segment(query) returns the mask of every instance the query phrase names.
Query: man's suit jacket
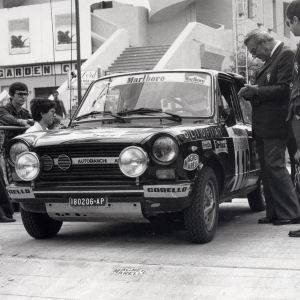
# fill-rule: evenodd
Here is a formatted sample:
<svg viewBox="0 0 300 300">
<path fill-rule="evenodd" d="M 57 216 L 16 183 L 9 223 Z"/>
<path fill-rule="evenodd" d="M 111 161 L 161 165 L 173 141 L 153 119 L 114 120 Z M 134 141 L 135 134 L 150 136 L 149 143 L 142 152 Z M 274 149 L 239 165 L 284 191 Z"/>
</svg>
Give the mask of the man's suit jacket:
<svg viewBox="0 0 300 300">
<path fill-rule="evenodd" d="M 252 123 L 254 135 L 258 137 L 275 139 L 288 138 L 288 124 L 286 121 L 288 111 L 289 99 L 289 87 L 292 79 L 293 63 L 294 52 L 282 43 L 281 43 L 269 59 L 258 72 L 254 84 L 259 85 L 258 96 L 252 97 Z"/>
</svg>

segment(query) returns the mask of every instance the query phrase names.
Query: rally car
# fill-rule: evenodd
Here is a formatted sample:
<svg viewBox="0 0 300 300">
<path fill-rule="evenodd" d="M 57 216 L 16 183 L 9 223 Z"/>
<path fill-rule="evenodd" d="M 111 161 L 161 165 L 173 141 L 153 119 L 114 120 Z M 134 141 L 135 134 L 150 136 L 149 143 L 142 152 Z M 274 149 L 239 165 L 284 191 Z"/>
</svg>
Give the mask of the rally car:
<svg viewBox="0 0 300 300">
<path fill-rule="evenodd" d="M 25 134 L 12 139 L 6 148 L 5 156 L 11 167 L 13 183 L 6 187 L 10 197 L 22 206 L 21 215 L 25 229 L 33 238 L 42 239 L 56 236 L 64 221 L 109 221 L 122 222 L 126 221 L 147 222 L 173 215 L 182 216 L 189 239 L 196 243 L 206 243 L 212 240 L 217 228 L 219 204 L 232 198 L 248 196 L 250 206 L 253 211 L 265 210 L 265 205 L 257 153 L 249 122 L 251 111 L 245 102 L 237 96 L 238 87 L 233 76 L 220 71 L 201 70 L 168 70 L 127 73 L 102 77 L 91 84 L 68 127 L 57 132 L 42 131 Z"/>
</svg>

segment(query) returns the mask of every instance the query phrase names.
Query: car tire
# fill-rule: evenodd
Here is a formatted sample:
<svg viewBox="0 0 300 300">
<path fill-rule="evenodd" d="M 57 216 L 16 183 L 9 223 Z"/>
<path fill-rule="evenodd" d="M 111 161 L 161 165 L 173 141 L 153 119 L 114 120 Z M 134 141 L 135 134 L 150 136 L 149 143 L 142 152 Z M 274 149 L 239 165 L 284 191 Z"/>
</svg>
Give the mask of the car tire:
<svg viewBox="0 0 300 300">
<path fill-rule="evenodd" d="M 63 222 L 55 220 L 49 217 L 48 214 L 44 213 L 39 213 L 27 211 L 21 208 L 21 216 L 23 224 L 26 230 L 30 236 L 36 239 L 45 239 L 53 237 L 58 233 L 62 226 Z"/>
<path fill-rule="evenodd" d="M 257 188 L 253 191 L 247 195 L 249 205 L 252 211 L 256 212 L 260 212 L 265 210 L 266 208 L 266 206 L 264 194 L 262 181 L 260 178 L 257 184 Z"/>
<path fill-rule="evenodd" d="M 189 237 L 192 242 L 202 244 L 210 242 L 213 238 L 215 234 L 217 226 L 218 221 L 219 207 L 219 197 L 218 184 L 216 176 L 212 168 L 208 167 L 204 167 L 196 183 L 195 187 L 193 191 L 191 204 L 185 209 L 184 214 L 184 221 L 186 230 Z"/>
</svg>

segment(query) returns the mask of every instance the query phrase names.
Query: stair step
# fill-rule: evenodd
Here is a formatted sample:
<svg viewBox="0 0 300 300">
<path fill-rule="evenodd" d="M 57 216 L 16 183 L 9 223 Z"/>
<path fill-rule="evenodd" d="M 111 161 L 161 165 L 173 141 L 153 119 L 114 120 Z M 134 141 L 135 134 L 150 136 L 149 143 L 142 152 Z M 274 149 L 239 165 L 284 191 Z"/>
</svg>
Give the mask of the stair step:
<svg viewBox="0 0 300 300">
<path fill-rule="evenodd" d="M 137 61 L 135 62 L 117 62 L 112 64 L 111 66 L 113 67 L 120 66 L 118 67 L 134 66 L 143 66 L 141 65 L 148 66 L 154 66 L 156 65 L 158 61 L 154 62 L 147 62 L 141 61 Z"/>
<path fill-rule="evenodd" d="M 160 55 L 166 53 L 166 50 L 151 50 L 137 51 L 134 50 L 130 51 L 125 51 L 119 56 L 134 55 L 143 55 L 147 54 L 152 55 Z"/>
<path fill-rule="evenodd" d="M 162 49 L 166 50 L 169 49 L 170 45 L 160 45 L 156 46 L 151 46 L 135 47 L 129 47 L 125 49 L 125 51 L 132 50 L 138 50 L 136 51 L 141 50 L 141 51 L 148 50 Z"/>
<path fill-rule="evenodd" d="M 146 70 L 152 70 L 159 61 L 170 47 L 169 45 L 160 45 L 158 46 L 134 47 L 130 47 L 125 49 L 120 55 L 112 64 L 107 70 L 111 73 L 119 73 L 139 71 Z"/>
</svg>

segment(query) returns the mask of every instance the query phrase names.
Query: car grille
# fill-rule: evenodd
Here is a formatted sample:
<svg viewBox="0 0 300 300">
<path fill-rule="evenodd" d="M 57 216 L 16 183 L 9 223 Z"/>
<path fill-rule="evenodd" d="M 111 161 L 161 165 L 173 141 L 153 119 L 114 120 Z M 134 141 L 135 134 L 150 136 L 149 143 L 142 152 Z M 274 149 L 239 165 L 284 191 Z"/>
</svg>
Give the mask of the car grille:
<svg viewBox="0 0 300 300">
<path fill-rule="evenodd" d="M 96 164 L 74 165 L 71 164 L 71 158 L 84 158 L 91 157 L 95 158 L 104 157 L 108 158 L 111 157 L 119 157 L 121 151 L 131 144 L 125 144 L 119 145 L 113 144 L 109 145 L 105 145 L 88 145 L 80 146 L 76 145 L 60 146 L 52 146 L 48 148 L 37 148 L 37 154 L 42 158 L 43 164 L 42 172 L 39 179 L 44 182 L 61 181 L 59 182 L 73 181 L 71 182 L 77 181 L 81 182 L 88 181 L 95 181 L 99 180 L 108 181 L 114 180 L 119 181 L 135 181 L 135 178 L 130 178 L 124 175 L 119 168 L 118 164 Z M 54 160 L 57 160 L 58 164 L 53 165 Z"/>
</svg>

